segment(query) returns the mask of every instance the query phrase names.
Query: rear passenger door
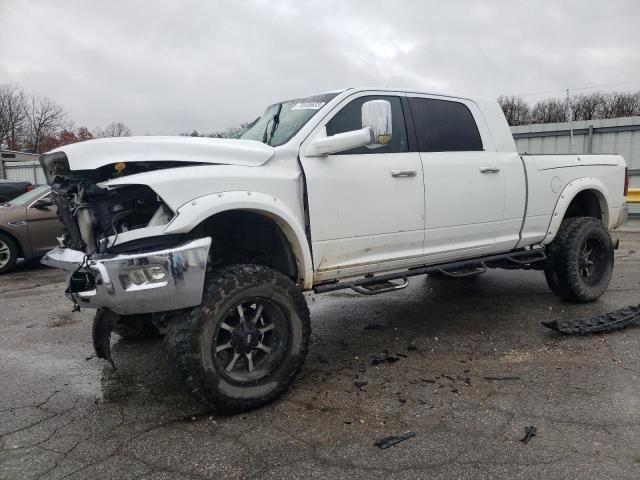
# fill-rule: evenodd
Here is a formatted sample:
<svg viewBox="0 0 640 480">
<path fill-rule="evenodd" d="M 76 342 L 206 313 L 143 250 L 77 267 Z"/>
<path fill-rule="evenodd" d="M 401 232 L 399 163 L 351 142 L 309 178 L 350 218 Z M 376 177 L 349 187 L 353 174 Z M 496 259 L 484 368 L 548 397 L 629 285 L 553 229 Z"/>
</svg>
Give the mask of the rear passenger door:
<svg viewBox="0 0 640 480">
<path fill-rule="evenodd" d="M 477 106 L 472 102 L 467 100 L 417 95 L 410 95 L 408 99 L 415 129 L 417 146 L 422 162 L 424 174 L 426 219 L 424 253 L 444 259 L 455 258 L 457 253 L 468 256 L 471 250 L 477 250 L 478 254 L 491 252 L 496 242 L 496 235 L 503 217 L 505 188 L 500 156 L 496 151 L 488 129 Z"/>
</svg>

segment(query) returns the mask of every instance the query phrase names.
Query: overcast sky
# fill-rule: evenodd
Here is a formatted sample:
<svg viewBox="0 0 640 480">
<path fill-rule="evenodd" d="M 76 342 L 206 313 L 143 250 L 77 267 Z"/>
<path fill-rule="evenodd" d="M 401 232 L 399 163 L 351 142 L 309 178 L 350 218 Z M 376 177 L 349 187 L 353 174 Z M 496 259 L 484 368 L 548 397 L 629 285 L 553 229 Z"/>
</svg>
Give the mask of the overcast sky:
<svg viewBox="0 0 640 480">
<path fill-rule="evenodd" d="M 595 85 L 636 82 L 603 89 L 640 89 L 640 1 L 578 1 L 391 1 L 314 1 L 256 0 L 238 1 L 0 0 L 0 83 L 16 83 L 29 92 L 47 95 L 65 107 L 76 126 L 99 127 L 113 121 L 123 121 L 136 134 L 174 134 L 195 129 L 205 133 L 254 119 L 270 102 L 350 86 L 386 86 L 469 93 L 495 97 L 502 93 L 535 93 Z M 532 102 L 540 95 L 527 97 Z"/>
</svg>

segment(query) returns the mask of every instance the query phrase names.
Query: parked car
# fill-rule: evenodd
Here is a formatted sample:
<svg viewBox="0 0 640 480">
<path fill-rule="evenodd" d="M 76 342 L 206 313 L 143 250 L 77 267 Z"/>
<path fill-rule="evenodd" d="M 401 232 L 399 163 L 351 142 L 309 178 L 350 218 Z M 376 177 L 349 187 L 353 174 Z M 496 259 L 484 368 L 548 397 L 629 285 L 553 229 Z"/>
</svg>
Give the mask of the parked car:
<svg viewBox="0 0 640 480">
<path fill-rule="evenodd" d="M 0 179 L 0 204 L 8 201 L 26 192 L 32 191 L 34 187 L 31 182 L 23 181 L 12 181 Z"/>
<path fill-rule="evenodd" d="M 57 215 L 57 209 L 51 198 L 52 194 L 49 186 L 41 186 L 19 196 L 0 206 L 0 274 L 7 273 L 13 269 L 18 258 L 22 257 L 27 260 L 40 257 L 57 245 L 56 238 L 62 234 L 63 227 Z"/>
<path fill-rule="evenodd" d="M 233 412 L 258 407 L 280 396 L 300 371 L 309 346 L 310 318 L 303 291 L 325 292 L 348 288 L 369 296 L 406 288 L 409 277 L 436 272 L 451 276 L 475 275 L 492 268 L 543 270 L 552 292 L 567 300 L 592 302 L 604 293 L 612 276 L 614 244 L 608 232 L 626 221 L 626 162 L 618 155 L 519 155 L 500 106 L 495 100 L 409 91 L 350 89 L 272 104 L 238 139 L 146 137 L 92 140 L 61 147 L 40 158 L 45 173 L 56 194 L 60 216 L 66 227 L 64 246 L 49 252 L 42 263 L 67 270 L 67 296 L 81 306 L 99 309 L 94 320 L 94 343 L 98 357 L 111 360 L 109 337 L 111 329 L 147 313 L 156 327 L 166 328 L 170 359 L 191 396 L 208 406 Z"/>
</svg>

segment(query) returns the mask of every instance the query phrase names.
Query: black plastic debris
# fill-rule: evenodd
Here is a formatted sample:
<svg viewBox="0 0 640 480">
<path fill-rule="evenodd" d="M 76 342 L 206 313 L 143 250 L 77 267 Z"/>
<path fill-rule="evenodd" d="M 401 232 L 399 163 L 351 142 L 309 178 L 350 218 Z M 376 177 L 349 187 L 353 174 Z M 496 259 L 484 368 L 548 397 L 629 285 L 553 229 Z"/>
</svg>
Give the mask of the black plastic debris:
<svg viewBox="0 0 640 480">
<path fill-rule="evenodd" d="M 375 441 L 373 444 L 381 449 L 386 449 L 396 444 L 408 439 L 416 436 L 415 432 L 409 431 L 402 433 L 398 435 L 389 436 Z"/>
<path fill-rule="evenodd" d="M 597 333 L 603 333 L 620 330 L 634 324 L 640 323 L 640 305 L 635 305 L 622 308 L 612 312 L 591 317 L 575 320 L 557 320 L 541 322 L 545 327 L 566 335 L 585 335 Z"/>
<path fill-rule="evenodd" d="M 519 440 L 526 445 L 527 444 L 528 444 L 531 439 L 532 438 L 537 435 L 537 428 L 533 425 L 525 427 L 525 433 L 524 437 Z"/>
<path fill-rule="evenodd" d="M 370 365 L 375 366 L 379 365 L 384 362 L 390 363 L 394 363 L 400 360 L 400 358 L 396 356 L 389 355 L 387 351 L 383 351 L 383 356 L 373 355 L 370 356 Z"/>
<path fill-rule="evenodd" d="M 107 360 L 111 364 L 113 369 L 116 370 L 116 368 L 111 354 L 110 339 L 114 324 L 119 316 L 110 310 L 103 308 L 99 308 L 94 318 L 92 326 L 92 333 L 94 350 L 97 357 Z"/>
</svg>

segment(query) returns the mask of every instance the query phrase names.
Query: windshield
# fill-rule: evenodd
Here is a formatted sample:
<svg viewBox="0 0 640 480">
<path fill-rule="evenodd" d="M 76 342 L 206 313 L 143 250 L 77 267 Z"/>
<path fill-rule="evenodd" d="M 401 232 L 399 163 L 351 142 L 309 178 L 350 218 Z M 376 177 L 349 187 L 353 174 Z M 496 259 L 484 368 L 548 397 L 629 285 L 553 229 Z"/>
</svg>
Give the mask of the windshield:
<svg viewBox="0 0 640 480">
<path fill-rule="evenodd" d="M 258 141 L 274 146 L 278 146 L 287 142 L 328 102 L 340 92 L 331 92 L 277 103 L 268 107 L 263 114 L 243 131 L 238 138 Z"/>
<path fill-rule="evenodd" d="M 40 186 L 15 198 L 6 203 L 7 205 L 12 206 L 22 206 L 27 204 L 37 199 L 48 191 L 50 187 L 46 186 Z"/>
</svg>

